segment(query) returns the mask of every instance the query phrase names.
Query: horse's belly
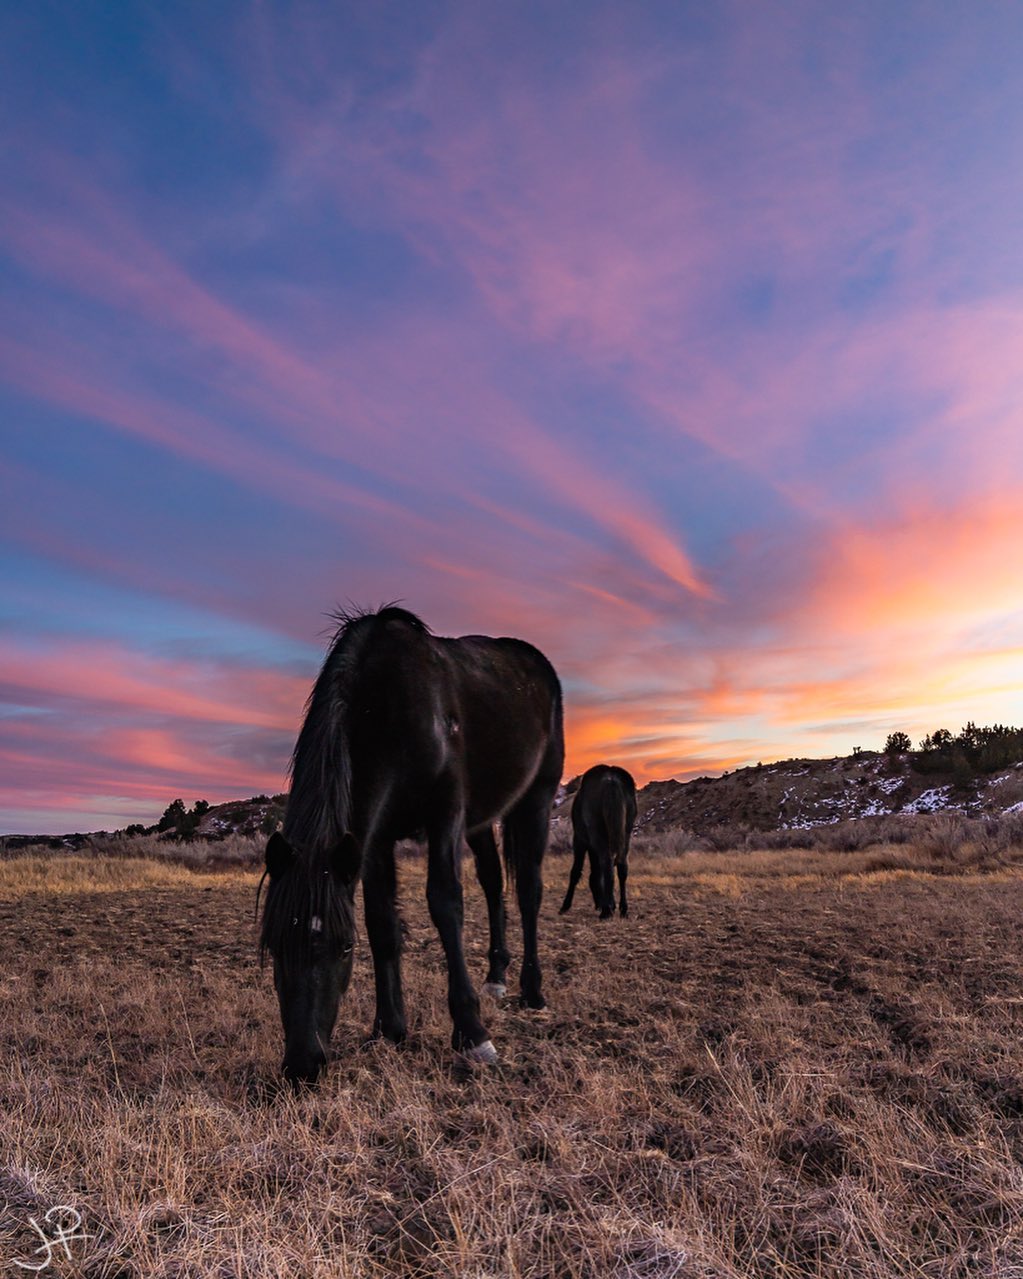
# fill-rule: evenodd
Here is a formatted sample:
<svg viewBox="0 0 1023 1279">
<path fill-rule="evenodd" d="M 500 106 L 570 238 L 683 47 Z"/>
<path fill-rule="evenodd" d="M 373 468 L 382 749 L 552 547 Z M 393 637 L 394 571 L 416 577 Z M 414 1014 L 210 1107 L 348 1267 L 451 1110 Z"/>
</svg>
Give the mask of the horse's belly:
<svg viewBox="0 0 1023 1279">
<path fill-rule="evenodd" d="M 471 760 L 467 779 L 466 826 L 469 833 L 500 820 L 521 798 L 535 781 L 545 750 L 538 745 L 534 751 L 515 759 L 494 763 L 487 772 L 473 766 Z"/>
</svg>

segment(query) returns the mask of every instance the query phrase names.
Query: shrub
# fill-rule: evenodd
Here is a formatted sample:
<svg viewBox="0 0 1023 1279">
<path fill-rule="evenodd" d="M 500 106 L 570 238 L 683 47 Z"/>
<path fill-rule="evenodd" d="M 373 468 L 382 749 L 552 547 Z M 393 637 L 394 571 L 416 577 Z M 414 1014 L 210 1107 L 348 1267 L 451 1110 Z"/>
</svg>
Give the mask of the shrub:
<svg viewBox="0 0 1023 1279">
<path fill-rule="evenodd" d="M 158 824 L 158 831 L 178 830 L 187 817 L 187 812 L 183 800 L 179 798 L 173 801 L 165 810 Z"/>
</svg>

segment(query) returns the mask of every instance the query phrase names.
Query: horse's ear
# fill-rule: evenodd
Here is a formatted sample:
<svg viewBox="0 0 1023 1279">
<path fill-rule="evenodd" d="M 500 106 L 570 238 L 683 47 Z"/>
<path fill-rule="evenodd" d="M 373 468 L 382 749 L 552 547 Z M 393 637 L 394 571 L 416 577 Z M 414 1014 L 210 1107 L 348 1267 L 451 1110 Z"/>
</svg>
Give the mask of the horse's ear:
<svg viewBox="0 0 1023 1279">
<path fill-rule="evenodd" d="M 333 859 L 333 870 L 346 885 L 353 885 L 358 878 L 361 868 L 361 851 L 357 838 L 350 832 L 346 832 L 336 849 Z"/>
<path fill-rule="evenodd" d="M 270 838 L 266 846 L 265 859 L 266 869 L 272 881 L 280 878 L 290 867 L 294 859 L 294 853 L 290 845 L 280 832 L 275 832 Z"/>
</svg>

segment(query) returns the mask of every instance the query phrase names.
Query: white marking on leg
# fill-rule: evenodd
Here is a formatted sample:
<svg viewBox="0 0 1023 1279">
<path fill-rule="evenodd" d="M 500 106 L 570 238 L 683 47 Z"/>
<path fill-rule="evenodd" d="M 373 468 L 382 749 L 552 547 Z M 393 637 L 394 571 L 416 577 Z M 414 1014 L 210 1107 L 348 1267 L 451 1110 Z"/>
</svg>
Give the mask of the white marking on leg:
<svg viewBox="0 0 1023 1279">
<path fill-rule="evenodd" d="M 499 1000 L 507 995 L 507 987 L 504 983 L 488 982 L 482 986 L 482 993 Z"/>
<path fill-rule="evenodd" d="M 496 1063 L 499 1059 L 497 1051 L 492 1041 L 487 1040 L 465 1051 L 462 1055 L 468 1062 L 488 1065 Z"/>
</svg>

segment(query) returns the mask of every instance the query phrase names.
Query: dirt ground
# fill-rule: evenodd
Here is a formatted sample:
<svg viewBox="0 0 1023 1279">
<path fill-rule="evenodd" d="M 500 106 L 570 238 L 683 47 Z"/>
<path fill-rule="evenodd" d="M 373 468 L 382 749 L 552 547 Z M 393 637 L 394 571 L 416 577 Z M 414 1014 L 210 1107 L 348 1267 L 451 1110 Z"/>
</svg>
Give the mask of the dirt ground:
<svg viewBox="0 0 1023 1279">
<path fill-rule="evenodd" d="M 362 1043 L 372 1017 L 372 974 L 364 941 L 335 1035 L 335 1058 L 320 1088 L 298 1100 L 276 1087 L 281 1038 L 271 976 L 255 959 L 255 875 L 187 876 L 184 883 L 90 882 L 55 893 L 0 883 L 0 985 L 4 1008 L 0 1086 L 0 1266 L 48 1257 L 31 1222 L 56 1204 L 75 1206 L 90 1237 L 56 1250 L 49 1273 L 89 1276 L 277 1275 L 660 1276 L 1023 1276 L 1023 876 L 1013 868 L 986 875 L 792 873 L 735 854 L 697 872 L 686 859 L 637 858 L 630 881 L 632 917 L 600 924 L 582 892 L 568 917 L 557 916 L 569 863 L 549 858 L 540 940 L 549 1010 L 530 1014 L 509 999 L 484 1009 L 502 1064 L 464 1080 L 452 1068 L 442 954 L 425 909 L 421 868 L 402 863 L 406 990 L 412 1042 L 404 1049 Z M 482 895 L 466 866 L 467 952 L 482 982 L 487 940 Z"/>
</svg>

